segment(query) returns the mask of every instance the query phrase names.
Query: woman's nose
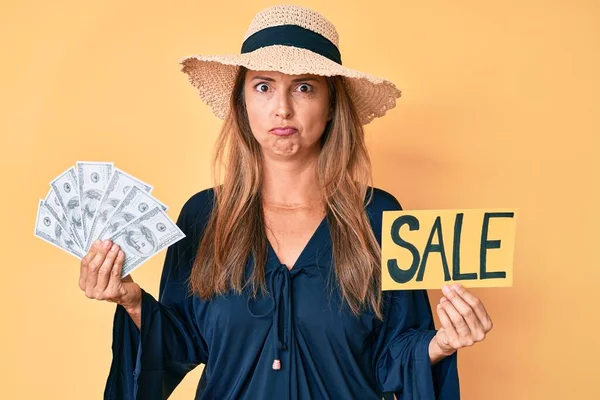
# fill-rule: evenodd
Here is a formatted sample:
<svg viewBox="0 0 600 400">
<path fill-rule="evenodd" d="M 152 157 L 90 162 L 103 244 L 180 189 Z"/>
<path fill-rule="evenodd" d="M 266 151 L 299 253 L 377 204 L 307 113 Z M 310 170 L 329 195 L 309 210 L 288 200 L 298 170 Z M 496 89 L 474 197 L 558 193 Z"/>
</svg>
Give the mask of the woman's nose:
<svg viewBox="0 0 600 400">
<path fill-rule="evenodd" d="M 285 94 L 282 95 L 278 96 L 277 100 L 276 116 L 283 119 L 289 119 L 292 114 L 292 108 L 290 98 Z"/>
</svg>

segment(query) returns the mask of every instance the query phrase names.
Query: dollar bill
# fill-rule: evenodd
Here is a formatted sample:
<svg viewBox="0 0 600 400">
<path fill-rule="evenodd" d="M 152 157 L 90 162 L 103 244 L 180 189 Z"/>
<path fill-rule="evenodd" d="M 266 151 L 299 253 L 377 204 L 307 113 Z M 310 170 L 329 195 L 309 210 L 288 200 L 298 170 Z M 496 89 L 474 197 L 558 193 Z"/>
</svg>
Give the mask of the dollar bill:
<svg viewBox="0 0 600 400">
<path fill-rule="evenodd" d="M 34 232 L 34 235 L 80 259 L 85 255 L 77 243 L 63 227 L 61 223 L 57 220 L 46 205 L 44 200 L 40 199 L 38 204 L 38 208 Z"/>
<path fill-rule="evenodd" d="M 84 247 L 85 250 L 88 251 L 93 241 L 98 238 L 98 234 L 109 220 L 120 203 L 126 196 L 130 189 L 135 186 L 148 193 L 152 191 L 152 186 L 138 179 L 115 167 L 106 189 L 103 195 L 91 226 L 89 236 Z"/>
<path fill-rule="evenodd" d="M 80 205 L 79 187 L 74 167 L 70 167 L 51 182 L 50 184 L 66 216 L 68 222 L 71 226 L 76 237 L 79 243 L 86 243 L 86 238 L 83 229 Z"/>
<path fill-rule="evenodd" d="M 83 230 L 86 239 L 89 237 L 90 229 L 98 206 L 108 183 L 114 167 L 114 163 L 110 162 L 106 162 L 76 161 L 77 177 L 79 188 Z"/>
<path fill-rule="evenodd" d="M 84 244 L 79 242 L 77 237 L 74 232 L 72 227 L 69 223 L 60 203 L 53 189 L 51 187 L 44 200 L 44 204 L 49 211 L 52 215 L 61 225 L 63 229 L 67 231 L 70 235 L 76 242 L 81 249 L 83 249 Z"/>
<path fill-rule="evenodd" d="M 165 212 L 169 208 L 149 194 L 134 185 L 129 191 L 127 195 L 121 202 L 110 219 L 107 222 L 102 230 L 98 235 L 98 239 L 102 240 L 106 239 L 132 221 L 155 207 L 159 207 Z"/>
<path fill-rule="evenodd" d="M 159 205 L 139 217 L 112 235 L 109 239 L 114 243 L 118 244 L 125 254 L 125 259 L 123 265 L 122 278 L 124 278 L 150 258 L 156 254 L 161 250 L 177 242 L 186 236 L 174 222 L 162 210 Z"/>
</svg>

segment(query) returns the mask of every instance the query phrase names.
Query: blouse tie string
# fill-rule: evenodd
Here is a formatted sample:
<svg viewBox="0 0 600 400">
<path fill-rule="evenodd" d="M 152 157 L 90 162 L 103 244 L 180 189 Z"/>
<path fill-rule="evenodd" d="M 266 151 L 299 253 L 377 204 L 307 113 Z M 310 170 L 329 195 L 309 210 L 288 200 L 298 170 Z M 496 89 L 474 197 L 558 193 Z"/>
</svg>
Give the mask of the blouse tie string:
<svg viewBox="0 0 600 400">
<path fill-rule="evenodd" d="M 291 285 L 290 272 L 286 265 L 282 264 L 270 275 L 270 285 L 274 295 L 275 305 L 273 316 L 273 324 L 275 328 L 276 336 L 274 343 L 274 351 L 275 357 L 272 366 L 273 370 L 281 370 L 281 363 L 279 355 L 281 350 L 287 350 L 290 339 L 291 311 L 290 307 Z M 283 302 L 284 321 L 283 326 L 283 341 L 280 335 L 280 309 Z"/>
<path fill-rule="evenodd" d="M 272 366 L 273 370 L 281 370 L 280 351 L 288 350 L 288 347 L 291 340 L 291 319 L 292 315 L 291 308 L 292 277 L 304 272 L 308 272 L 306 268 L 299 268 L 295 267 L 290 271 L 285 264 L 280 264 L 279 266 L 268 272 L 267 285 L 269 292 L 272 293 L 272 304 L 269 310 L 260 314 L 253 313 L 250 307 L 250 296 L 247 301 L 247 307 L 248 311 L 253 317 L 258 318 L 264 317 L 273 311 L 273 326 L 275 330 L 275 334 L 273 342 L 274 360 Z M 280 314 L 282 311 L 284 315 L 283 328 L 283 337 L 280 336 Z"/>
</svg>

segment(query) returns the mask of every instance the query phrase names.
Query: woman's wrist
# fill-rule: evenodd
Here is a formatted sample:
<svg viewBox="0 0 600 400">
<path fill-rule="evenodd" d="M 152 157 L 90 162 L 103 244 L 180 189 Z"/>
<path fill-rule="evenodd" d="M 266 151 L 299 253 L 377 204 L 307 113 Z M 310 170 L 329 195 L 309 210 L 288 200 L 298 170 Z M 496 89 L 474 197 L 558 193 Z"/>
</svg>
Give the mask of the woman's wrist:
<svg viewBox="0 0 600 400">
<path fill-rule="evenodd" d="M 142 301 L 142 294 L 141 287 L 136 284 L 131 286 L 134 288 L 133 294 L 128 301 L 121 303 L 123 307 L 129 314 L 133 316 L 133 315 L 137 316 L 141 315 Z"/>
<path fill-rule="evenodd" d="M 131 304 L 123 305 L 122 303 L 122 306 L 128 314 L 138 329 L 141 329 L 141 321 L 142 305 L 142 301 L 140 296 L 140 300 L 136 304 L 130 305 Z"/>
<path fill-rule="evenodd" d="M 442 360 L 442 359 L 451 355 L 457 350 L 453 349 L 443 349 L 439 344 L 437 340 L 437 333 L 430 341 L 428 350 L 430 359 L 431 365 L 433 365 Z"/>
<path fill-rule="evenodd" d="M 133 315 L 141 315 L 141 300 L 138 304 L 134 305 L 123 305 L 124 309 L 126 310 L 128 314 Z"/>
</svg>

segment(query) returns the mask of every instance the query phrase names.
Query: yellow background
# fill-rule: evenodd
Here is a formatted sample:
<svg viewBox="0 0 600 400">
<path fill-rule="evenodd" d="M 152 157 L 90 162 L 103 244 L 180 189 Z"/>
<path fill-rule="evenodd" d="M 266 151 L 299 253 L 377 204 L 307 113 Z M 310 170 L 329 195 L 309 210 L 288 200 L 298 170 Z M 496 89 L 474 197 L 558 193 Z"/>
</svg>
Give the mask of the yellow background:
<svg viewBox="0 0 600 400">
<path fill-rule="evenodd" d="M 486 305 L 496 325 L 485 341 L 459 353 L 463 399 L 600 399 L 597 381 L 599 352 L 598 281 L 598 207 L 600 55 L 600 5 L 595 1 L 413 1 L 347 2 L 301 1 L 333 20 L 342 38 L 340 45 L 345 65 L 391 79 L 403 90 L 403 97 L 389 115 L 366 126 L 376 185 L 393 193 L 407 209 L 519 208 L 514 287 L 472 290 Z M 47 193 L 49 181 L 77 160 L 106 160 L 155 186 L 154 195 L 170 207 L 169 214 L 174 219 L 183 203 L 195 192 L 210 186 L 209 156 L 220 124 L 179 71 L 178 60 L 194 53 L 237 53 L 249 22 L 258 10 L 275 3 L 259 1 L 75 1 L 3 1 L 0 12 L 0 146 L 2 246 L 1 397 L 8 399 L 101 399 L 110 360 L 111 327 L 114 305 L 87 299 L 77 286 L 79 267 L 77 259 L 32 236 L 38 199 Z M 135 280 L 156 296 L 164 252 L 134 273 Z M 195 369 L 171 398 L 191 400 L 202 368 Z M 440 292 L 430 291 L 432 302 L 438 302 Z"/>
</svg>

